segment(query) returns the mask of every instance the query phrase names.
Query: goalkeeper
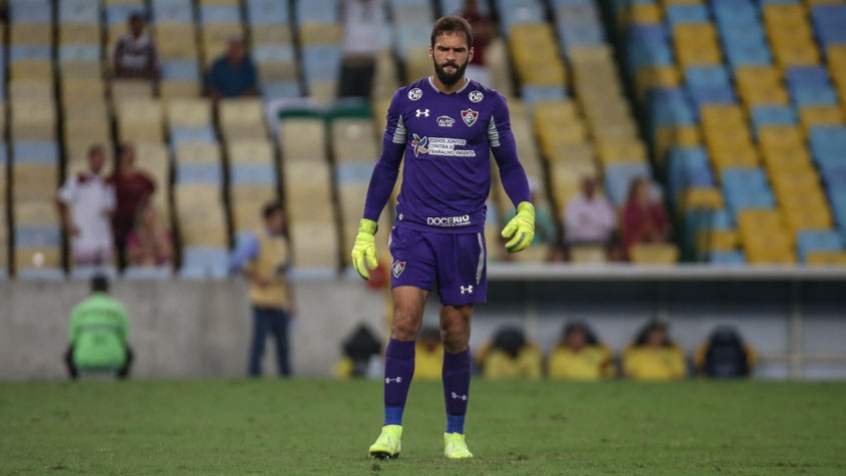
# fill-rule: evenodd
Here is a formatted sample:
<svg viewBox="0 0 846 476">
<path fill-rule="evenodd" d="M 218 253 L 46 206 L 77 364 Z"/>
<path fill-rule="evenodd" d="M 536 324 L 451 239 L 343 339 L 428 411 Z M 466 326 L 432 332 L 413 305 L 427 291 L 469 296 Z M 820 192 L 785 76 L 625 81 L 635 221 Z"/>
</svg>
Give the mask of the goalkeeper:
<svg viewBox="0 0 846 476">
<path fill-rule="evenodd" d="M 469 24 L 461 17 L 447 16 L 435 22 L 428 54 L 433 61 L 434 75 L 397 90 L 388 110 L 382 153 L 371 177 L 362 220 L 352 253 L 353 266 L 362 277 L 369 280 L 368 270 L 377 267 L 377 253 L 374 242 L 378 219 L 393 190 L 404 155 L 405 164 L 395 226 L 390 232 L 391 273 L 394 310 L 391 338 L 387 347 L 384 384 L 385 419 L 382 433 L 370 449 L 371 457 L 394 458 L 401 453 L 402 415 L 414 370 L 415 346 L 428 293 L 436 286 L 441 303 L 440 324 L 445 353 L 442 374 L 446 407 L 445 457 L 455 459 L 472 457 L 464 439 L 464 421 L 469 399 L 471 359 L 468 345 L 473 304 L 486 302 L 486 249 L 484 237 L 486 202 L 491 186 L 491 150 L 499 169 L 504 188 L 519 212 L 502 231 L 508 252 L 520 252 L 533 241 L 535 216 L 526 175 L 518 159 L 506 102 L 498 92 L 465 77 L 464 72 L 473 55 L 473 36 Z"/>
</svg>

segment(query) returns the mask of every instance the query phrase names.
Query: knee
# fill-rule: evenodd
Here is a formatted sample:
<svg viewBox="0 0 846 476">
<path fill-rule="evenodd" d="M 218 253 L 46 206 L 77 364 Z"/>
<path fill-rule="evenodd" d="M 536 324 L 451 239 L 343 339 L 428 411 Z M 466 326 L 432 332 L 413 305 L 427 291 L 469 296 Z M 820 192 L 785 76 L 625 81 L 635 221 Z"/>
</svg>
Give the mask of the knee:
<svg viewBox="0 0 846 476">
<path fill-rule="evenodd" d="M 469 342 L 470 331 L 468 322 L 459 317 L 454 319 L 448 319 L 443 324 L 441 328 L 441 335 L 445 351 L 449 353 L 457 353 L 462 352 L 467 349 Z"/>
<path fill-rule="evenodd" d="M 396 312 L 395 311 L 392 333 L 392 338 L 404 341 L 410 341 L 415 340 L 418 334 L 420 326 L 420 319 L 412 313 L 398 308 Z"/>
</svg>

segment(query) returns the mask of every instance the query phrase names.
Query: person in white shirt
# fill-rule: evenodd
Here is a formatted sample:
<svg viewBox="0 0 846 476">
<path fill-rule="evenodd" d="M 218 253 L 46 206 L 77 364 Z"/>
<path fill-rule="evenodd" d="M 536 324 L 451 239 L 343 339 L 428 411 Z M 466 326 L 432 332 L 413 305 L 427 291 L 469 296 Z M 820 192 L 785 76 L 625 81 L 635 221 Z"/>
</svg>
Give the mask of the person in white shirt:
<svg viewBox="0 0 846 476">
<path fill-rule="evenodd" d="M 382 41 L 385 19 L 384 13 L 385 7 L 385 0 L 344 0 L 342 4 L 344 27 L 343 52 L 341 75 L 338 97 L 358 97 L 366 99 L 370 98 L 375 71 L 376 59 L 382 47 Z"/>
<path fill-rule="evenodd" d="M 104 149 L 99 144 L 91 147 L 88 154 L 89 170 L 69 176 L 57 193 L 56 201 L 62 226 L 71 238 L 71 251 L 74 264 L 100 266 L 112 264 L 113 240 L 111 225 L 111 217 L 117 205 L 113 186 L 101 175 L 105 161 Z"/>
<path fill-rule="evenodd" d="M 581 184 L 581 193 L 571 200 L 566 206 L 564 215 L 565 233 L 565 241 L 568 246 L 579 245 L 610 245 L 617 223 L 617 216 L 614 208 L 608 199 L 597 192 L 597 184 L 594 177 L 585 177 Z"/>
</svg>

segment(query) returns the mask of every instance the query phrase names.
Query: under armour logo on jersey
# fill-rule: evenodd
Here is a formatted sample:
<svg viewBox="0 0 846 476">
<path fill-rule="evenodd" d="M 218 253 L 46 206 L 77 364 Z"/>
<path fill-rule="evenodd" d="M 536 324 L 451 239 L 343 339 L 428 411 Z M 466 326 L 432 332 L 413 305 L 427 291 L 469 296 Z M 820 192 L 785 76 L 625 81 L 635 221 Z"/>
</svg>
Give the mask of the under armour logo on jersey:
<svg viewBox="0 0 846 476">
<path fill-rule="evenodd" d="M 394 379 L 389 378 L 385 378 L 385 382 L 386 384 L 390 384 L 391 382 L 400 383 L 402 382 L 402 378 L 400 377 L 398 377 Z"/>
<path fill-rule="evenodd" d="M 429 117 L 430 110 L 428 109 L 420 110 L 422 109 L 417 109 L 416 112 L 416 117 L 422 117 L 420 116 Z"/>
<path fill-rule="evenodd" d="M 467 285 L 469 286 L 460 286 L 460 292 L 463 296 L 466 292 L 468 294 L 472 294 L 473 292 L 473 286 L 471 285 Z"/>
<path fill-rule="evenodd" d="M 453 399 L 466 401 L 468 400 L 468 396 L 466 395 L 459 395 L 454 392 L 451 392 L 451 398 Z"/>
</svg>

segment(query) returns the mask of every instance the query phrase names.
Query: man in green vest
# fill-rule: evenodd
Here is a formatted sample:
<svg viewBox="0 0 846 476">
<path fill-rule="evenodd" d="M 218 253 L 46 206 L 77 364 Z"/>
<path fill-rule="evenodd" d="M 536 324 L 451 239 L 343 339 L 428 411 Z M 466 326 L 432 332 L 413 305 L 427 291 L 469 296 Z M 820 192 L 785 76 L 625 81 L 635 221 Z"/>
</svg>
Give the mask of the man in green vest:
<svg viewBox="0 0 846 476">
<path fill-rule="evenodd" d="M 97 275 L 91 279 L 92 294 L 74 308 L 71 315 L 70 338 L 70 345 L 65 355 L 65 359 L 71 378 L 76 380 L 81 372 L 98 372 L 115 371 L 120 379 L 128 376 L 133 355 L 128 343 L 128 315 L 124 306 L 108 294 L 109 282 L 105 276 Z"/>
<path fill-rule="evenodd" d="M 250 297 L 253 313 L 253 335 L 249 355 L 248 374 L 253 377 L 261 376 L 261 360 L 268 334 L 276 339 L 278 372 L 282 376 L 290 376 L 291 372 L 289 357 L 288 330 L 289 319 L 295 317 L 294 296 L 287 276 L 289 268 L 288 244 L 285 235 L 285 216 L 283 204 L 275 202 L 266 205 L 263 210 L 264 226 L 245 238 L 240 242 L 230 258 L 230 272 L 240 271 L 250 284 Z"/>
</svg>

